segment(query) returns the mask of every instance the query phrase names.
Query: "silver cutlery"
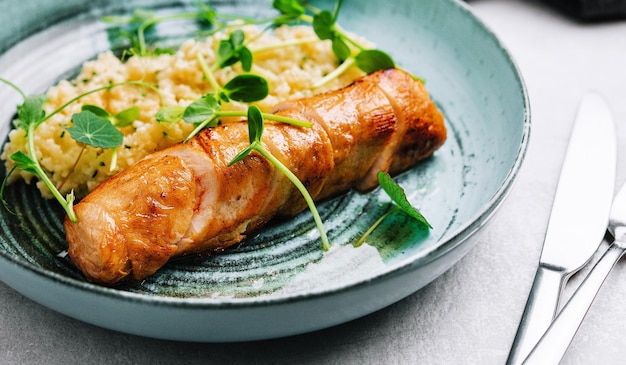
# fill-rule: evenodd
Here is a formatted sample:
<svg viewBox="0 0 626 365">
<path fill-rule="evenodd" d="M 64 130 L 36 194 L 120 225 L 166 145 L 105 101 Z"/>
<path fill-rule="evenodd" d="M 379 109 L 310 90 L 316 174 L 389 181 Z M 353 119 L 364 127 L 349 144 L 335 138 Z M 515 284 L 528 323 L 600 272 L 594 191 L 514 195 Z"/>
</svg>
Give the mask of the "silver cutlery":
<svg viewBox="0 0 626 365">
<path fill-rule="evenodd" d="M 588 93 L 583 98 L 580 105 L 561 172 L 539 263 L 524 311 L 507 361 L 507 365 L 518 365 L 526 358 L 549 326 L 556 315 L 562 290 L 569 277 L 590 261 L 602 241 L 606 228 L 614 191 L 616 163 L 616 139 L 614 122 L 610 110 L 602 97 L 595 93 Z"/>
<path fill-rule="evenodd" d="M 523 364 L 558 364 L 565 353 L 597 294 L 610 272 L 615 265 L 626 252 L 626 183 L 621 189 L 614 201 L 609 220 L 608 231 L 614 240 L 566 304 Z"/>
</svg>

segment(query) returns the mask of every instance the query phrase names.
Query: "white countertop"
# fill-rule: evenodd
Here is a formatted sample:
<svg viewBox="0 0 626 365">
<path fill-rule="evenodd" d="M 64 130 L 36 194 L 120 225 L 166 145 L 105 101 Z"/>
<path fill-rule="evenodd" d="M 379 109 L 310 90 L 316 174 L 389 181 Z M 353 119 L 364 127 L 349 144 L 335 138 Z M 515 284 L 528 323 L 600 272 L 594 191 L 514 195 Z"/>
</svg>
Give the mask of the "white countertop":
<svg viewBox="0 0 626 365">
<path fill-rule="evenodd" d="M 532 122 L 530 143 L 525 163 L 509 196 L 490 222 L 473 238 L 477 243 L 467 256 L 441 277 L 420 291 L 383 310 L 352 322 L 322 331 L 283 339 L 234 344 L 203 344 L 162 341 L 118 333 L 92 326 L 64 316 L 31 301 L 0 282 L 0 364 L 44 363 L 49 364 L 87 363 L 92 364 L 252 363 L 431 364 L 504 364 L 521 316 L 537 265 L 561 165 L 578 103 L 586 90 L 593 89 L 604 95 L 611 105 L 618 125 L 619 149 L 617 187 L 626 179 L 626 25 L 626 21 L 580 24 L 535 1 L 495 0 L 476 0 L 469 2 L 476 15 L 491 28 L 513 55 L 523 75 L 530 95 Z M 620 263 L 614 270 L 603 287 L 563 360 L 562 364 L 622 364 L 626 359 L 626 296 L 626 264 Z M 565 290 L 567 296 L 583 275 L 576 275 Z"/>
</svg>

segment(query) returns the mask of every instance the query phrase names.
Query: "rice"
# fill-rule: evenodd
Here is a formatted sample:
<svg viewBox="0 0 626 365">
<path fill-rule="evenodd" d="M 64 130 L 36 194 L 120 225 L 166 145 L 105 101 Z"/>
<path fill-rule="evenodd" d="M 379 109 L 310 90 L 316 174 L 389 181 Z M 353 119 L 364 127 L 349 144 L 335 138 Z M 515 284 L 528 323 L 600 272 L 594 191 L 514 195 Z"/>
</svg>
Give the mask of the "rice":
<svg viewBox="0 0 626 365">
<path fill-rule="evenodd" d="M 34 133 L 36 152 L 42 166 L 62 194 L 72 191 L 79 197 L 92 190 L 109 177 L 134 164 L 147 155 L 182 141 L 195 127 L 183 121 L 158 123 L 154 117 L 162 107 L 177 105 L 186 106 L 212 90 L 205 78 L 197 60 L 197 53 L 201 54 L 209 65 L 214 63 L 219 40 L 228 37 L 224 32 L 200 41 L 188 40 L 173 54 L 145 57 L 133 56 L 123 62 L 110 52 L 100 54 L 96 59 L 86 62 L 75 79 L 62 81 L 48 90 L 45 111 L 50 113 L 80 94 L 108 85 L 135 80 L 155 84 L 159 93 L 147 88 L 135 85 L 120 86 L 85 96 L 41 124 Z M 280 101 L 310 96 L 317 93 L 345 86 L 361 75 L 361 71 L 354 67 L 322 87 L 314 89 L 313 84 L 338 66 L 329 41 L 319 41 L 310 26 L 284 26 L 260 35 L 260 28 L 245 25 L 246 39 L 258 38 L 248 46 L 254 54 L 252 73 L 262 76 L 268 81 L 270 93 L 264 100 L 254 103 L 265 112 Z M 112 169 L 113 150 L 87 147 L 75 141 L 65 129 L 72 125 L 71 116 L 79 112 L 84 104 L 96 105 L 114 114 L 133 106 L 140 108 L 139 117 L 132 125 L 121 129 L 124 135 L 123 144 L 116 149 L 117 163 Z M 8 172 L 15 164 L 9 157 L 18 150 L 26 153 L 26 134 L 24 130 L 16 128 L 11 130 L 1 155 Z M 222 86 L 236 75 L 244 72 L 237 64 L 214 72 L 216 79 Z M 20 179 L 30 183 L 34 175 L 17 169 L 10 177 L 9 183 Z M 235 101 L 222 106 L 222 110 L 244 110 L 248 106 Z M 266 50 L 265 47 L 301 39 L 300 44 Z M 38 180 L 36 184 L 44 197 L 51 198 L 51 192 Z"/>
</svg>

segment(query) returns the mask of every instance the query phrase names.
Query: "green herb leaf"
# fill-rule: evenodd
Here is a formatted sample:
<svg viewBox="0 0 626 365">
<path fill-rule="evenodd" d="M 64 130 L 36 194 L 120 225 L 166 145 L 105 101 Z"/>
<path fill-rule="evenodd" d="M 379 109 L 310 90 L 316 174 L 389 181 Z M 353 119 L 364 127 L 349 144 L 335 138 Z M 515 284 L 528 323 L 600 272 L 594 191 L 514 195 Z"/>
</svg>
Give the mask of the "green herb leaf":
<svg viewBox="0 0 626 365">
<path fill-rule="evenodd" d="M 240 152 L 229 162 L 228 166 L 232 166 L 234 164 L 242 160 L 254 150 L 263 149 L 261 142 L 261 138 L 264 128 L 264 119 L 262 114 L 259 108 L 255 106 L 250 106 L 248 109 L 247 116 L 248 130 L 250 145 L 246 148 Z"/>
<path fill-rule="evenodd" d="M 335 38 L 335 32 L 333 28 L 335 23 L 332 13 L 326 10 L 324 10 L 314 15 L 313 22 L 312 26 L 313 26 L 314 31 L 320 40 L 331 40 Z"/>
<path fill-rule="evenodd" d="M 304 14 L 306 10 L 297 0 L 273 0 L 272 7 L 277 10 L 282 14 L 291 17 L 296 18 Z"/>
<path fill-rule="evenodd" d="M 73 115 L 72 120 L 75 126 L 67 128 L 73 138 L 77 141 L 94 147 L 103 148 L 112 148 L 120 146 L 123 142 L 123 134 L 107 120 L 98 116 L 90 111 L 84 111 Z"/>
<path fill-rule="evenodd" d="M 403 212 L 428 227 L 433 228 L 430 224 L 417 209 L 412 206 L 407 199 L 404 190 L 397 184 L 395 182 L 388 173 L 380 171 L 377 176 L 379 183 L 382 188 L 397 205 Z"/>
<path fill-rule="evenodd" d="M 227 84 L 223 86 L 222 91 L 227 97 L 227 98 L 243 102 L 252 102 L 264 99 L 269 93 L 269 87 L 266 79 L 260 76 L 251 74 L 243 74 L 237 76 L 230 80 Z"/>
<path fill-rule="evenodd" d="M 115 115 L 113 115 L 105 109 L 95 105 L 87 104 L 81 107 L 81 111 L 88 111 L 96 115 L 96 116 L 107 120 L 114 124 L 117 127 L 125 127 L 131 124 L 137 119 L 140 113 L 139 107 L 135 106 L 126 109 Z"/>
<path fill-rule="evenodd" d="M 198 19 L 205 22 L 209 25 L 216 24 L 217 14 L 216 10 L 212 8 L 209 4 L 199 2 L 195 5 L 198 7 Z"/>
<path fill-rule="evenodd" d="M 339 37 L 332 39 L 332 48 L 333 52 L 340 61 L 341 62 L 345 61 L 349 56 L 350 58 L 351 53 L 350 49 L 343 39 Z"/>
<path fill-rule="evenodd" d="M 246 72 L 251 69 L 252 61 L 252 53 L 244 44 L 245 34 L 242 30 L 238 29 L 232 32 L 229 36 L 229 39 L 220 41 L 218 48 L 218 65 L 222 68 L 232 65 L 240 61 L 242 62 L 242 67 Z"/>
<path fill-rule="evenodd" d="M 228 40 L 221 40 L 218 45 L 217 55 L 218 57 L 218 62 L 222 68 L 233 64 L 238 61 L 232 56 L 234 52 L 232 45 Z"/>
<path fill-rule="evenodd" d="M 363 71 L 368 74 L 380 70 L 394 68 L 395 64 L 391 57 L 387 54 L 379 50 L 363 50 L 355 57 L 358 67 Z"/>
<path fill-rule="evenodd" d="M 130 125 L 139 117 L 140 113 L 140 108 L 136 106 L 131 106 L 131 107 L 120 112 L 114 116 L 115 122 L 115 127 L 125 127 Z"/>
<path fill-rule="evenodd" d="M 251 51 L 246 47 L 245 47 L 240 50 L 240 52 L 239 56 L 242 67 L 242 69 L 246 72 L 250 72 L 252 68 L 253 60 L 253 55 Z"/>
<path fill-rule="evenodd" d="M 218 94 L 219 100 L 226 102 L 229 102 L 230 100 L 229 95 L 221 89 L 220 90 Z"/>
<path fill-rule="evenodd" d="M 16 167 L 22 170 L 26 171 L 35 175 L 38 175 L 38 171 L 35 162 L 27 155 L 21 151 L 14 152 L 10 157 L 16 163 Z"/>
<path fill-rule="evenodd" d="M 44 95 L 30 95 L 25 98 L 24 103 L 17 107 L 18 113 L 18 127 L 27 130 L 31 124 L 38 125 L 45 115 L 45 111 L 43 110 L 43 106 L 47 100 L 47 97 Z"/>
<path fill-rule="evenodd" d="M 255 150 L 255 144 L 251 144 L 243 150 L 238 153 L 228 164 L 229 167 L 242 160 L 246 157 L 254 150 Z"/>
<path fill-rule="evenodd" d="M 236 50 L 243 46 L 245 38 L 245 34 L 242 30 L 238 29 L 232 32 L 229 36 L 229 40 L 234 50 L 235 49 Z"/>
<path fill-rule="evenodd" d="M 110 113 L 106 110 L 98 106 L 89 104 L 86 104 L 81 107 L 82 112 L 83 111 L 89 111 L 93 113 L 97 116 L 106 119 L 110 120 L 112 117 Z"/>
<path fill-rule="evenodd" d="M 185 107 L 179 106 L 169 106 L 160 109 L 156 115 L 156 120 L 159 122 L 176 122 L 182 119 L 185 111 Z"/>
<path fill-rule="evenodd" d="M 151 11 L 143 9 L 136 9 L 131 17 L 106 17 L 102 19 L 107 22 L 120 24 L 118 26 L 107 30 L 109 40 L 113 45 L 118 46 L 126 45 L 131 48 L 131 54 L 134 53 L 144 55 L 145 49 L 145 35 L 154 31 L 154 22 L 157 17 L 155 13 Z"/>
<path fill-rule="evenodd" d="M 221 106 L 219 102 L 213 94 L 207 94 L 199 99 L 191 103 L 184 111 L 183 116 L 183 120 L 188 123 L 202 123 L 208 120 L 215 118 L 215 113 L 220 110 Z"/>
<path fill-rule="evenodd" d="M 247 119 L 250 143 L 258 142 L 259 144 L 261 141 L 261 137 L 263 133 L 264 129 L 264 119 L 260 109 L 256 106 L 253 105 L 248 108 L 248 121 Z"/>
<path fill-rule="evenodd" d="M 154 47 L 151 52 L 153 56 L 166 55 L 174 55 L 176 52 L 176 50 L 171 48 L 155 47 Z"/>
</svg>

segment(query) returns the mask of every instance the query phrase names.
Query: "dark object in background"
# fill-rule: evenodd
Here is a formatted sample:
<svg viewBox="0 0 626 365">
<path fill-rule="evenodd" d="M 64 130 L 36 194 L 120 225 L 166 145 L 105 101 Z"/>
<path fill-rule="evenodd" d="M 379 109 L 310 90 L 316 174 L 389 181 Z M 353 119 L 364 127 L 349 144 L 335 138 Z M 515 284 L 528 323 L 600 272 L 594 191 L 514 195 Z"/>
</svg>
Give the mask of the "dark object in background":
<svg viewBox="0 0 626 365">
<path fill-rule="evenodd" d="M 570 16 L 583 21 L 596 21 L 607 20 L 626 19 L 626 0 L 541 0 L 551 5 Z"/>
</svg>

